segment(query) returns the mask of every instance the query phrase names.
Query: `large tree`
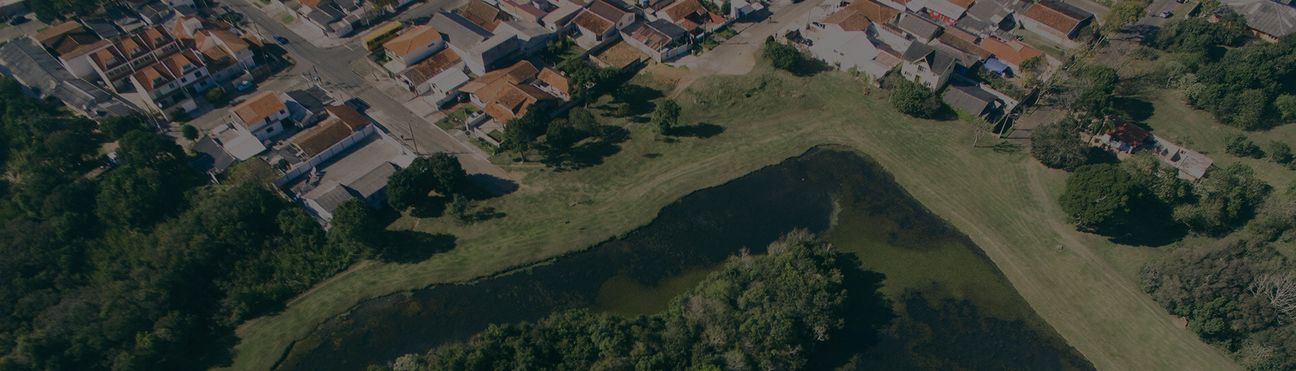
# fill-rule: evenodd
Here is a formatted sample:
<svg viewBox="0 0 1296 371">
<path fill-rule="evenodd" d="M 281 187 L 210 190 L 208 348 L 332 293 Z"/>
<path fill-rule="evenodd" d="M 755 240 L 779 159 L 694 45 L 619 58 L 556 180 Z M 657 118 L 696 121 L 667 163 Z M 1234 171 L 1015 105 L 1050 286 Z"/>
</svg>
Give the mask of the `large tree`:
<svg viewBox="0 0 1296 371">
<path fill-rule="evenodd" d="M 658 129 L 661 134 L 668 135 L 678 124 L 681 108 L 674 100 L 668 99 L 664 99 L 657 106 L 652 114 L 651 121 Z"/>
<path fill-rule="evenodd" d="M 898 110 L 903 113 L 910 116 L 922 118 L 931 118 L 935 116 L 942 107 L 942 103 L 932 90 L 926 87 L 914 82 L 902 79 L 898 79 L 896 86 L 891 90 L 889 100 L 892 105 Z"/>
<path fill-rule="evenodd" d="M 1208 175 L 1195 189 L 1196 202 L 1182 206 L 1174 211 L 1175 218 L 1197 232 L 1216 235 L 1226 233 L 1250 220 L 1269 193 L 1270 187 L 1260 179 L 1256 178 L 1252 169 L 1244 164 L 1234 164 L 1212 170 Z"/>
<path fill-rule="evenodd" d="M 1072 220 L 1079 228 L 1103 233 L 1110 232 L 1127 221 L 1133 211 L 1132 205 L 1143 196 L 1143 191 L 1136 180 L 1128 173 L 1115 164 L 1095 164 L 1080 167 L 1067 179 L 1066 186 L 1059 200 L 1063 210 L 1067 212 Z"/>
</svg>

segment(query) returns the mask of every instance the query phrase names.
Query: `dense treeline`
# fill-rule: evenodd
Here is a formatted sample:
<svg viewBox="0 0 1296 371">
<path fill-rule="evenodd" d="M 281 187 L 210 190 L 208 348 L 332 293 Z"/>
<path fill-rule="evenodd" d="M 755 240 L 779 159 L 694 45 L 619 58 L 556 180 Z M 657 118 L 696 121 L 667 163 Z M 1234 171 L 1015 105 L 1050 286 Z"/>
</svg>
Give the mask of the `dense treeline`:
<svg viewBox="0 0 1296 371">
<path fill-rule="evenodd" d="M 1296 120 L 1296 106 L 1291 105 L 1296 99 L 1296 37 L 1285 37 L 1279 43 L 1252 42 L 1240 45 L 1246 34 L 1245 21 L 1236 15 L 1227 15 L 1219 23 L 1200 18 L 1188 19 L 1172 23 L 1158 35 L 1154 42 L 1155 46 L 1177 54 L 1193 74 L 1186 86 L 1187 102 L 1195 107 L 1210 112 L 1223 123 L 1249 130 L 1263 129 Z"/>
<path fill-rule="evenodd" d="M 560 312 L 535 323 L 494 325 L 466 343 L 440 347 L 421 355 L 406 355 L 388 366 L 401 370 L 562 369 L 806 369 L 828 341 L 844 336 L 854 339 L 868 338 L 845 334 L 847 328 L 860 328 L 871 334 L 890 319 L 889 303 L 877 293 L 876 277 L 872 285 L 857 289 L 849 283 L 858 262 L 841 256 L 806 232 L 794 232 L 770 246 L 768 255 L 733 257 L 693 289 L 675 298 L 668 310 L 657 315 L 626 318 L 580 311 Z M 860 312 L 874 314 L 861 320 Z"/>
<path fill-rule="evenodd" d="M 98 146 L 106 139 L 94 130 L 94 122 L 63 113 L 59 105 L 26 98 L 12 81 L 0 82 L 0 118 L 5 140 L 0 142 L 4 173 L 0 188 L 0 323 L 0 370 L 202 369 L 223 361 L 236 322 L 275 310 L 288 298 L 369 253 L 368 246 L 339 238 L 328 238 L 322 228 L 301 210 L 270 189 L 254 182 L 233 179 L 224 186 L 202 185 L 202 178 L 190 169 L 187 154 L 168 137 L 139 129 L 145 125 L 118 120 L 111 127 L 133 130 L 105 130 L 104 135 L 117 138 L 117 165 L 96 175 Z"/>
</svg>

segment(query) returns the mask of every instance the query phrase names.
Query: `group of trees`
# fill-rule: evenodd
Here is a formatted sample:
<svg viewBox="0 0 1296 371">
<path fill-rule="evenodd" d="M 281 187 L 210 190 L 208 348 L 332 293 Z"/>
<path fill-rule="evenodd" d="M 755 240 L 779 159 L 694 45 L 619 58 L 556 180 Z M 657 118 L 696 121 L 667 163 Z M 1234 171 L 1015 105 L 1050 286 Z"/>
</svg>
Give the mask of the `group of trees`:
<svg viewBox="0 0 1296 371">
<path fill-rule="evenodd" d="M 893 107 L 907 115 L 920 118 L 934 118 L 940 113 L 944 105 L 935 92 L 923 85 L 899 77 L 890 92 L 889 100 Z"/>
<path fill-rule="evenodd" d="M 1245 21 L 1239 15 L 1231 14 L 1216 22 L 1195 18 L 1175 22 L 1166 27 L 1155 40 L 1155 46 L 1177 54 L 1194 75 L 1185 88 L 1188 103 L 1197 108 L 1210 112 L 1223 123 L 1249 130 L 1262 129 L 1296 120 L 1296 37 L 1287 37 L 1277 43 L 1258 42 L 1242 44 L 1246 34 Z"/>
<path fill-rule="evenodd" d="M 1160 163 L 1149 155 L 1143 154 L 1119 164 L 1094 164 L 1081 166 L 1068 178 L 1065 190 L 1058 201 L 1079 228 L 1113 236 L 1129 233 L 1144 233 L 1148 231 L 1130 229 L 1148 225 L 1148 219 L 1164 219 L 1168 217 L 1192 231 L 1209 235 L 1222 235 L 1243 225 L 1253 217 L 1264 202 L 1270 190 L 1268 185 L 1254 176 L 1252 169 L 1239 163 L 1214 170 L 1195 187 L 1176 177 L 1178 171 Z M 1166 215 L 1162 211 L 1171 211 Z"/>
<path fill-rule="evenodd" d="M 431 156 L 416 158 L 408 167 L 399 170 L 389 178 L 386 194 L 388 204 L 394 209 L 399 212 L 418 205 L 429 198 L 429 194 L 434 191 L 442 197 L 453 200 L 466 197 L 464 193 L 468 189 L 466 172 L 456 157 L 446 153 L 438 153 Z"/>
<path fill-rule="evenodd" d="M 1189 328 L 1206 340 L 1232 351 L 1246 368 L 1254 370 L 1296 370 L 1296 272 L 1291 269 L 1290 262 L 1267 242 L 1244 237 L 1209 242 L 1201 246 L 1184 246 L 1174 249 L 1166 256 L 1147 265 L 1141 273 L 1143 288 L 1171 313 L 1188 319 Z"/>
<path fill-rule="evenodd" d="M 767 37 L 761 50 L 762 57 L 770 61 L 773 67 L 797 74 L 805 74 L 808 70 L 812 69 L 814 60 L 804 54 L 793 45 L 775 40 L 772 36 Z"/>
<path fill-rule="evenodd" d="M 203 185 L 202 178 L 188 166 L 190 158 L 169 138 L 148 130 L 146 123 L 130 118 L 109 121 L 96 133 L 93 122 L 63 112 L 60 105 L 33 100 L 21 94 L 19 86 L 8 80 L 0 82 L 0 163 L 6 175 L 0 183 L 0 369 L 199 369 L 222 362 L 234 324 L 251 317 L 277 310 L 287 298 L 346 267 L 367 251 L 351 249 L 354 245 L 327 242 L 325 232 L 306 213 L 263 185 L 234 181 L 221 186 Z M 85 175 L 100 164 L 96 155 L 103 140 L 117 140 L 117 165 L 94 177 Z"/>
<path fill-rule="evenodd" d="M 494 325 L 465 343 L 442 346 L 424 354 L 402 356 L 388 367 L 399 370 L 561 369 L 805 369 L 814 353 L 827 342 L 840 336 L 849 325 L 873 331 L 890 319 L 889 304 L 876 290 L 876 285 L 856 288 L 847 284 L 851 273 L 844 267 L 858 261 L 846 259 L 810 234 L 800 230 L 771 245 L 766 256 L 735 256 L 691 290 L 675 298 L 668 310 L 656 315 L 628 318 L 578 311 L 560 312 L 534 323 Z M 872 311 L 884 314 L 862 323 L 848 323 L 848 311 Z M 869 307 L 855 307 L 853 303 L 862 303 L 871 298 Z"/>
<path fill-rule="evenodd" d="M 1267 157 L 1270 161 L 1296 170 L 1296 155 L 1293 154 L 1292 148 L 1288 144 L 1277 141 L 1272 141 L 1267 144 L 1266 149 L 1263 149 L 1258 145 L 1243 135 L 1235 135 L 1228 138 L 1226 143 L 1225 152 L 1240 157 L 1246 157 L 1258 159 Z"/>
</svg>

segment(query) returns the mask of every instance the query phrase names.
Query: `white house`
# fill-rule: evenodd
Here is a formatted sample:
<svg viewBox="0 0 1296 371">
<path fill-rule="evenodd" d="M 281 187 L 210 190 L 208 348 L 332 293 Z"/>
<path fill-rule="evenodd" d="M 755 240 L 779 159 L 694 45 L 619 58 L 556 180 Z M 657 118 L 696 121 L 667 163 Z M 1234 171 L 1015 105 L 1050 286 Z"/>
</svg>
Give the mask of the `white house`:
<svg viewBox="0 0 1296 371">
<path fill-rule="evenodd" d="M 439 51 L 445 47 L 445 43 L 440 32 L 431 26 L 417 25 L 409 28 L 404 32 L 383 44 L 389 61 L 383 66 L 394 73 L 402 71 Z"/>
<path fill-rule="evenodd" d="M 251 132 L 259 140 L 267 140 L 283 131 L 283 121 L 290 116 L 289 111 L 284 99 L 276 93 L 267 91 L 260 93 L 233 107 L 229 118 L 231 123 L 242 127 Z"/>
</svg>

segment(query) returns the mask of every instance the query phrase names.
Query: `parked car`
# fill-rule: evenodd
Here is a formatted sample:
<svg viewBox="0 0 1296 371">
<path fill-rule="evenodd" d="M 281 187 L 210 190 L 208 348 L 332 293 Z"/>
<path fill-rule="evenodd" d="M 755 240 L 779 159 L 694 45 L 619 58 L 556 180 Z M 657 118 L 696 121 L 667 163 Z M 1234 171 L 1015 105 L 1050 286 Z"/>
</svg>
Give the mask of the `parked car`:
<svg viewBox="0 0 1296 371">
<path fill-rule="evenodd" d="M 8 21 L 9 26 L 10 25 L 20 25 L 25 23 L 29 21 L 29 19 L 24 15 L 20 15 L 12 18 Z"/>
<path fill-rule="evenodd" d="M 358 98 L 353 97 L 344 102 L 345 104 L 351 107 L 357 111 L 362 112 L 366 111 L 370 106 L 362 100 Z"/>
<path fill-rule="evenodd" d="M 244 80 L 239 82 L 236 86 L 236 90 L 239 92 L 244 92 L 249 91 L 255 88 L 255 84 L 249 80 Z"/>
<path fill-rule="evenodd" d="M 1158 17 L 1167 19 L 1173 16 L 1173 13 L 1169 11 L 1163 11 L 1157 15 Z"/>
<path fill-rule="evenodd" d="M 278 44 L 283 45 L 287 45 L 290 41 L 286 38 L 278 35 L 276 35 L 273 37 Z"/>
</svg>

